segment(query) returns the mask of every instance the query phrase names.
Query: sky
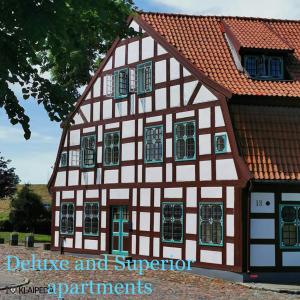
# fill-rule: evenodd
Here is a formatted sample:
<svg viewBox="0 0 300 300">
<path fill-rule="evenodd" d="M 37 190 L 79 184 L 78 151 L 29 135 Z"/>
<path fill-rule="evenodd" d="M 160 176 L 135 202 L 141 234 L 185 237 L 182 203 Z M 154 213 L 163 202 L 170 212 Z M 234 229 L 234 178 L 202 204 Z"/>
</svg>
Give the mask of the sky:
<svg viewBox="0 0 300 300">
<path fill-rule="evenodd" d="M 22 183 L 43 184 L 47 183 L 51 175 L 61 134 L 60 124 L 56 122 L 51 122 L 43 107 L 38 105 L 33 99 L 23 100 L 19 98 L 31 120 L 30 121 L 32 135 L 30 140 L 26 141 L 23 136 L 22 128 L 18 125 L 12 126 L 8 120 L 4 110 L 0 108 L 0 149 L 1 155 L 8 159 L 12 160 L 10 165 L 16 168 L 16 172 L 19 176 Z M 135 4 L 144 11 L 168 12 L 177 13 L 207 15 L 230 15 L 259 17 L 292 19 L 300 20 L 300 9 L 299 0 L 208 0 L 149 0 L 145 1 L 141 0 L 136 0 Z M 20 95 L 17 87 L 14 87 L 15 94 Z"/>
</svg>

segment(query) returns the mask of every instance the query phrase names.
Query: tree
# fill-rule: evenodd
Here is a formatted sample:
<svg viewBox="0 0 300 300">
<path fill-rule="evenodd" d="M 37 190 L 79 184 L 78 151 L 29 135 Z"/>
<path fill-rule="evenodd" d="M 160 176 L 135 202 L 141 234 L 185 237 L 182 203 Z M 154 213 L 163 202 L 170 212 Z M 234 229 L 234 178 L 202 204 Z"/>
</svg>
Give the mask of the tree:
<svg viewBox="0 0 300 300">
<path fill-rule="evenodd" d="M 20 102 L 13 88 L 17 85 L 22 86 L 22 96 L 25 100 L 33 97 L 38 103 L 43 105 L 52 121 L 62 121 L 67 117 L 79 95 L 78 88 L 86 84 L 100 59 L 117 36 L 123 37 L 129 34 L 134 34 L 132 29 L 128 29 L 126 25 L 127 17 L 132 14 L 134 9 L 132 0 L 33 0 L 29 1 L 1 0 L 0 5 L 1 10 L 0 21 L 1 26 L 0 35 L 0 108 L 4 107 L 12 125 L 19 123 L 23 126 L 25 139 L 30 139 L 30 120 Z M 47 79 L 44 75 L 51 73 L 51 80 Z"/>
<path fill-rule="evenodd" d="M 17 194 L 12 200 L 11 205 L 11 211 L 9 217 L 10 222 L 13 226 L 14 230 L 20 231 L 31 232 L 37 232 L 41 233 L 40 225 L 45 222 L 49 224 L 49 232 L 50 230 L 50 226 L 51 216 L 49 211 L 43 205 L 41 197 L 32 191 L 29 184 L 26 184 Z"/>
<path fill-rule="evenodd" d="M 8 164 L 12 161 L 8 160 L 4 160 L 6 159 L 0 155 L 0 199 L 3 198 L 12 196 L 16 191 L 16 185 L 20 182 L 19 178 L 15 173 L 15 168 L 9 168 Z"/>
</svg>

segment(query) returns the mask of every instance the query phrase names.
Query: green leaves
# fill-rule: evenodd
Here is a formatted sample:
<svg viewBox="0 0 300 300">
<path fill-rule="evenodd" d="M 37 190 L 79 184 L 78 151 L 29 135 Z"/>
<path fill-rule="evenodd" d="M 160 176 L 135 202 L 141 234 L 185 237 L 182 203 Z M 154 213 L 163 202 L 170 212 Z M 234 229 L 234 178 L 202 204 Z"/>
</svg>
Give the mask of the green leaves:
<svg viewBox="0 0 300 300">
<path fill-rule="evenodd" d="M 118 36 L 122 38 L 129 34 L 135 34 L 127 29 L 126 20 L 133 10 L 133 2 L 122 0 L 103 0 L 99 1 L 87 0 L 44 0 L 20 1 L 2 0 L 0 22 L 1 26 L 0 37 L 0 108 L 4 108 L 12 124 L 20 123 L 23 127 L 25 139 L 30 138 L 30 131 L 29 120 L 14 91 L 13 84 L 18 83 L 22 88 L 22 98 L 28 101 L 35 101 L 42 103 L 52 121 L 64 121 L 73 108 L 73 104 L 79 96 L 77 89 L 89 82 L 90 75 L 98 64 L 101 56 L 107 51 L 114 39 Z M 48 71 L 51 75 L 51 81 L 42 75 Z"/>
</svg>

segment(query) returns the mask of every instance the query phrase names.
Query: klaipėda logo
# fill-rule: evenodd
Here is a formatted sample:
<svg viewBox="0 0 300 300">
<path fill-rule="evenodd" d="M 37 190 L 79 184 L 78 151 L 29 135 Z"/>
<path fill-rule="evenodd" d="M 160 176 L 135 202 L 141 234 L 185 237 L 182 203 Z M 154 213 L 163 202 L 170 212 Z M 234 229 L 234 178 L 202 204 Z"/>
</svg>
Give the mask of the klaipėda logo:
<svg viewBox="0 0 300 300">
<path fill-rule="evenodd" d="M 31 286 L 22 286 L 20 287 L 6 287 L 6 294 L 46 294 L 49 292 L 51 292 L 51 288 L 49 288 L 46 286 L 41 287 Z"/>
</svg>

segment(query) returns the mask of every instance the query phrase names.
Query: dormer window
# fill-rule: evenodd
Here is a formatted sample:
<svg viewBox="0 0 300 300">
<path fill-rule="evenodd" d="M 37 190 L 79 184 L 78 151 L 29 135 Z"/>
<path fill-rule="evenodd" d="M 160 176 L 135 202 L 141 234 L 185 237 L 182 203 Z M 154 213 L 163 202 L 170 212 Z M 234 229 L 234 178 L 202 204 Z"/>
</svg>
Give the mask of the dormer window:
<svg viewBox="0 0 300 300">
<path fill-rule="evenodd" d="M 250 77 L 257 79 L 274 80 L 280 80 L 284 78 L 283 62 L 283 58 L 279 56 L 261 55 L 244 55 L 244 66 Z"/>
</svg>

